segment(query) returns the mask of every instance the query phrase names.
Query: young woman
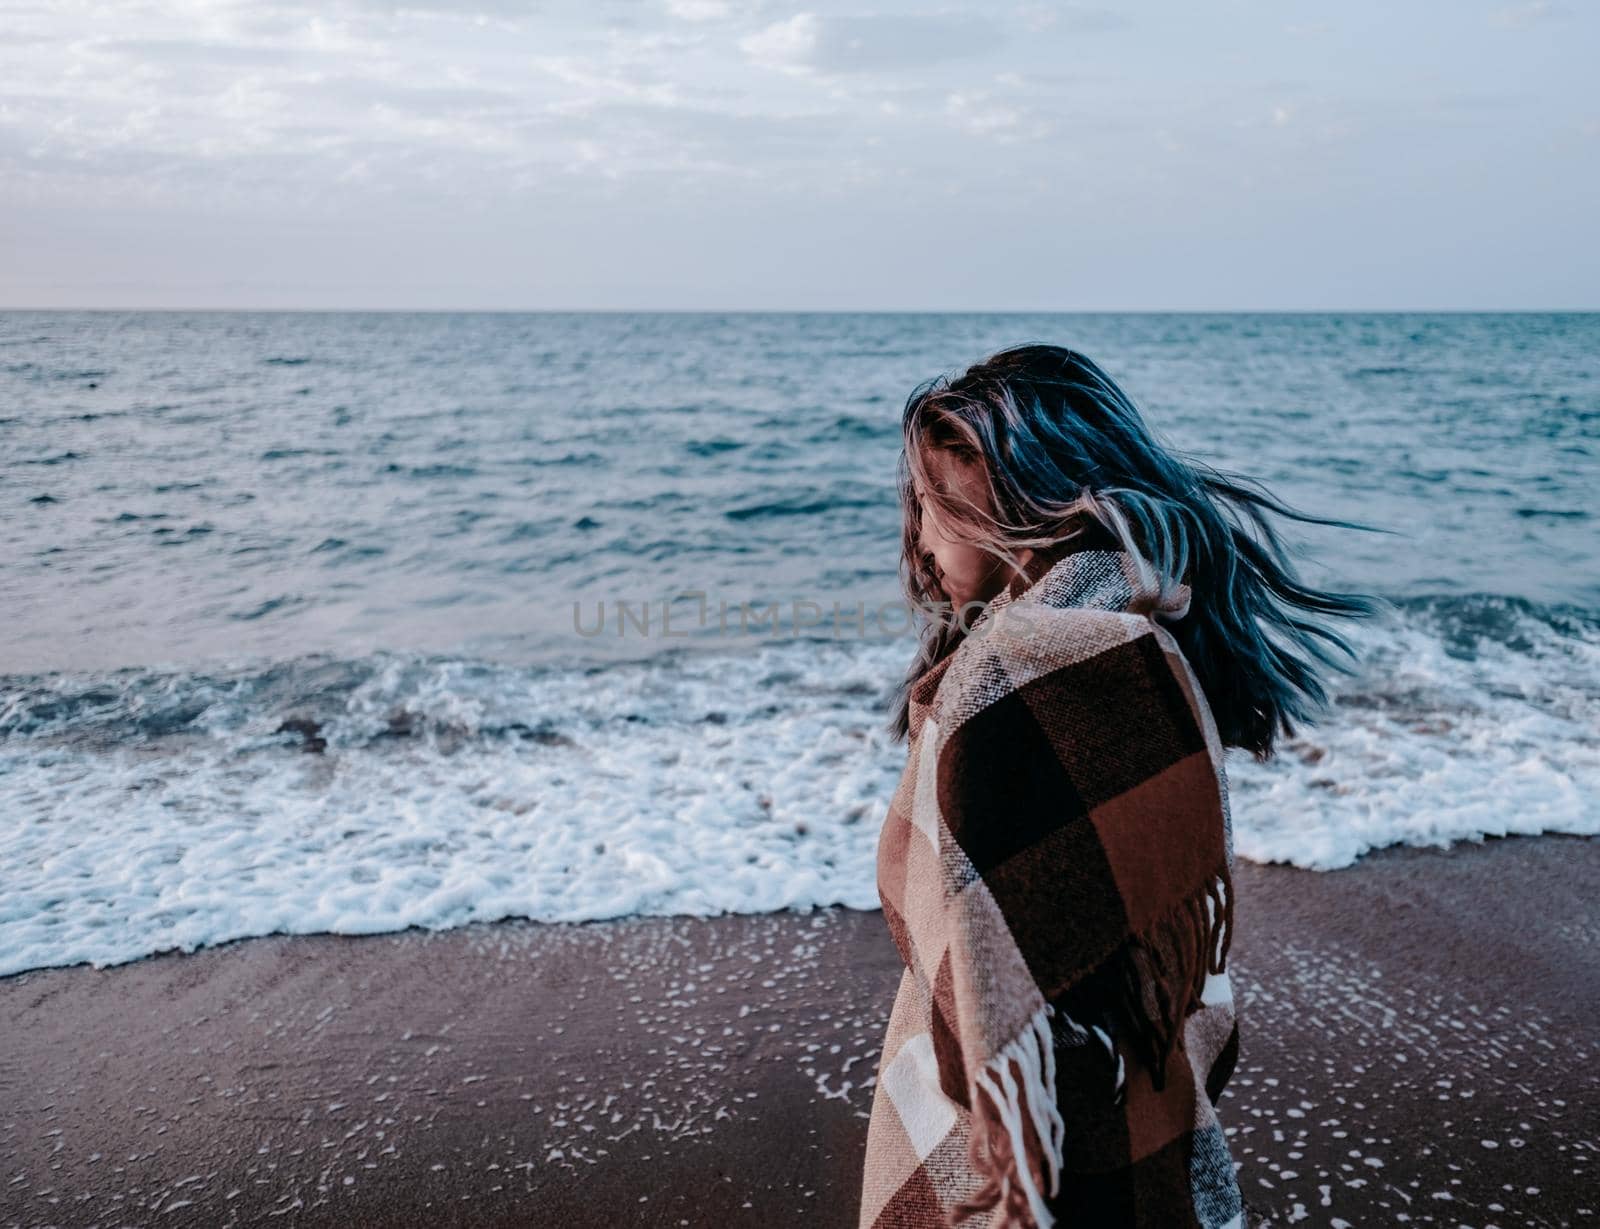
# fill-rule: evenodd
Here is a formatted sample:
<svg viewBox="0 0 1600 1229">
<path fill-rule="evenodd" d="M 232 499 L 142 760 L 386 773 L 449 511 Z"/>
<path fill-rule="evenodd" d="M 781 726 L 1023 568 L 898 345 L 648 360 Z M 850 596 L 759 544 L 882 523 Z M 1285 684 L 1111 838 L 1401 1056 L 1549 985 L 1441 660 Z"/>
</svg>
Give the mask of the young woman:
<svg viewBox="0 0 1600 1229">
<path fill-rule="evenodd" d="M 1318 665 L 1347 670 L 1325 646 L 1356 656 L 1345 641 L 1307 616 L 1368 617 L 1388 607 L 1369 595 L 1317 591 L 1302 584 L 1264 513 L 1355 529 L 1372 527 L 1296 513 L 1265 493 L 1160 446 L 1119 388 L 1084 355 L 1053 345 L 1005 349 L 958 376 L 921 385 L 906 404 L 900 475 L 908 596 L 928 613 L 918 657 L 898 691 L 892 729 L 908 741 L 907 764 L 879 837 L 878 884 L 887 924 L 906 964 L 882 1048 L 868 1133 L 860 1222 L 865 1229 L 948 1225 L 1244 1228 L 1243 1201 L 1216 1106 L 1238 1059 L 1239 1031 L 1225 960 L 1233 928 L 1232 839 L 1223 753 L 1231 745 L 1268 759 L 1276 737 L 1327 704 Z"/>
</svg>

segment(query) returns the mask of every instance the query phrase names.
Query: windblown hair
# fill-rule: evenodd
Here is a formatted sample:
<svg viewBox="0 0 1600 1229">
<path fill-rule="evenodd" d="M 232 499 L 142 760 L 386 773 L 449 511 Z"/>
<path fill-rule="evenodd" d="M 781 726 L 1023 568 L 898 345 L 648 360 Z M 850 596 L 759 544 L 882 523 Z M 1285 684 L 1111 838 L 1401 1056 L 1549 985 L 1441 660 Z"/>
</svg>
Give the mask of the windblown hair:
<svg viewBox="0 0 1600 1229">
<path fill-rule="evenodd" d="M 1308 523 L 1384 532 L 1388 529 L 1303 513 L 1282 503 L 1256 481 L 1220 471 L 1157 441 L 1126 394 L 1088 357 L 1058 345 L 1028 344 L 999 351 L 953 379 L 942 375 L 919 385 L 906 402 L 898 479 L 904 515 L 901 572 L 906 595 L 917 609 L 945 600 L 931 556 L 920 547 L 920 489 L 950 532 L 1015 568 L 1025 547 L 1045 554 L 1068 549 L 1092 519 L 1156 574 L 1163 589 L 1175 578 L 1191 585 L 1190 612 L 1169 628 L 1200 681 L 1224 745 L 1246 748 L 1261 762 L 1270 758 L 1277 734 L 1294 735 L 1296 722 L 1311 722 L 1329 702 L 1317 665 L 1352 673 L 1326 646 L 1334 645 L 1353 661 L 1357 655 L 1345 639 L 1307 616 L 1370 617 L 1392 608 L 1383 598 L 1315 589 L 1303 584 L 1267 512 Z M 957 647 L 971 620 L 943 617 L 925 619 L 917 657 L 895 693 L 890 731 L 898 741 L 909 734 L 909 690 L 919 676 Z M 957 462 L 980 463 L 987 482 L 987 508 L 935 486 L 925 464 L 933 449 L 947 450 Z"/>
</svg>

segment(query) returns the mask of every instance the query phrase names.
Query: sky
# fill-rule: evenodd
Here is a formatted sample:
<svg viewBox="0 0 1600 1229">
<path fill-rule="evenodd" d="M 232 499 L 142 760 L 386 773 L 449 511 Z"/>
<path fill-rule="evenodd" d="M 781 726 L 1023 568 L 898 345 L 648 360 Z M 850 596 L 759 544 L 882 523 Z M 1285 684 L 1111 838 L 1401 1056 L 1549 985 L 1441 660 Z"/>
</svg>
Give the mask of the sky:
<svg viewBox="0 0 1600 1229">
<path fill-rule="evenodd" d="M 1600 6 L 1588 0 L 1182 2 L 821 5 L 813 0 L 499 0 L 0 3 L 0 307 L 919 311 L 1550 310 L 1600 308 L 1600 85 Z"/>
</svg>

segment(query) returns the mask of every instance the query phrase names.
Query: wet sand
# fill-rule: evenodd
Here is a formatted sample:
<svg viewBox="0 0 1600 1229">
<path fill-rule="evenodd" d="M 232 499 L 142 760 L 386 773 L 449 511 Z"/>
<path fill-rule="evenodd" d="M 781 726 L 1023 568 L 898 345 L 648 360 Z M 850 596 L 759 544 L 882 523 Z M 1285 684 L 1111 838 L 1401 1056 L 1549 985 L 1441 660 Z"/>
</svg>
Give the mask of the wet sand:
<svg viewBox="0 0 1600 1229">
<path fill-rule="evenodd" d="M 269 937 L 112 968 L 47 970 L 0 979 L 0 1225 L 469 1225 L 854 1226 L 872 1074 L 900 966 L 879 914 L 834 909 L 805 914 L 550 925 L 517 923 L 371 937 Z M 1600 1226 L 1600 904 L 1600 842 L 1588 837 L 1497 838 L 1444 851 L 1391 848 L 1332 874 L 1240 863 L 1232 969 L 1243 1031 L 1240 1064 L 1222 1105 L 1254 1225 Z"/>
</svg>

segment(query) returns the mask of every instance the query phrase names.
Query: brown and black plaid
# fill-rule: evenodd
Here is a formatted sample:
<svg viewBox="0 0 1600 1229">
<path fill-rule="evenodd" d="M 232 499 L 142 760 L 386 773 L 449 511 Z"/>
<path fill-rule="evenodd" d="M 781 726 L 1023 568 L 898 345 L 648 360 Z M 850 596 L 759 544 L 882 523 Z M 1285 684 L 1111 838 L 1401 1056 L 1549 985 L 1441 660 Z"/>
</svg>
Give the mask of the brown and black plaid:
<svg viewBox="0 0 1600 1229">
<path fill-rule="evenodd" d="M 880 1055 L 865 1156 L 860 1223 L 863 1229 L 1055 1225 L 1244 1229 L 1242 1201 L 1216 1104 L 1237 1060 L 1239 1032 L 1225 961 L 1232 930 L 1232 836 L 1222 745 L 1199 684 L 1166 626 L 1188 612 L 1188 586 L 1169 581 L 1166 590 L 1126 552 L 1092 540 L 1039 561 L 988 605 L 957 648 L 919 679 L 912 693 L 908 759 L 879 838 L 878 885 L 886 922 L 906 965 Z"/>
</svg>

